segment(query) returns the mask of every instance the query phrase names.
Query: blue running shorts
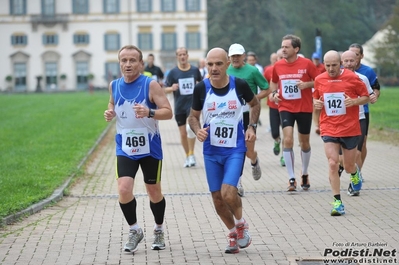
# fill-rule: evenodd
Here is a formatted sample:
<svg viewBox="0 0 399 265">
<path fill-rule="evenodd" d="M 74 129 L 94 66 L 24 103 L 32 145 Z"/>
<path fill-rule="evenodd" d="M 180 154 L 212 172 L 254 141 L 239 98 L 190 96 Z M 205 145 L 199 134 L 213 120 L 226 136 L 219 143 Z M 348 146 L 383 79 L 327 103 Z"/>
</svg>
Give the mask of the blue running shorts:
<svg viewBox="0 0 399 265">
<path fill-rule="evenodd" d="M 229 155 L 204 155 L 204 160 L 207 179 L 208 184 L 210 192 L 220 191 L 222 184 L 230 185 L 236 187 L 238 183 L 240 176 L 242 175 L 246 153 L 244 152 L 236 152 Z"/>
</svg>

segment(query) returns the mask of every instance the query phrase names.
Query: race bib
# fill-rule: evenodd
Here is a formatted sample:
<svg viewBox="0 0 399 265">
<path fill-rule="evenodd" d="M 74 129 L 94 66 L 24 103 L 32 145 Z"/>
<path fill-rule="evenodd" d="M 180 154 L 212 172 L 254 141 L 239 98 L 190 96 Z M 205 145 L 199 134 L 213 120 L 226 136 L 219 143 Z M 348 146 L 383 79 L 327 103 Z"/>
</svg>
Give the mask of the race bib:
<svg viewBox="0 0 399 265">
<path fill-rule="evenodd" d="M 284 99 L 289 100 L 301 99 L 301 90 L 298 88 L 297 83 L 300 80 L 281 80 L 281 83 L 282 95 Z"/>
<path fill-rule="evenodd" d="M 189 95 L 193 94 L 194 86 L 195 86 L 195 82 L 193 77 L 188 77 L 190 78 L 182 78 L 178 80 L 180 94 L 183 95 Z"/>
<path fill-rule="evenodd" d="M 210 141 L 211 145 L 221 147 L 236 147 L 237 141 L 237 121 L 233 119 L 213 119 L 210 123 Z"/>
<path fill-rule="evenodd" d="M 323 98 L 324 96 L 324 105 L 327 116 L 335 116 L 342 115 L 346 114 L 346 108 L 344 102 L 345 97 L 344 96 L 344 92 L 340 93 L 324 93 Z"/>
<path fill-rule="evenodd" d="M 136 128 L 132 129 L 124 129 L 122 132 L 122 149 L 126 154 L 130 156 L 147 154 L 150 153 L 150 148 L 149 141 L 148 132 L 147 128 Z"/>
</svg>

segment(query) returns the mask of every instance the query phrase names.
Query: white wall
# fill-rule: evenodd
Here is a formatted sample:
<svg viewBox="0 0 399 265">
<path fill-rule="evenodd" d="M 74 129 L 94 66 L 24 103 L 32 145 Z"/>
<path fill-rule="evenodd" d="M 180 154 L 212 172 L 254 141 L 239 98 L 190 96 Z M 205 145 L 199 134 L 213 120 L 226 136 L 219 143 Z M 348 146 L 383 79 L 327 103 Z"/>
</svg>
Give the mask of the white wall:
<svg viewBox="0 0 399 265">
<path fill-rule="evenodd" d="M 207 53 L 207 23 L 206 0 L 201 0 L 201 12 L 185 13 L 184 8 L 185 0 L 176 0 L 177 11 L 173 13 L 161 13 L 161 0 L 152 0 L 153 13 L 136 13 L 136 1 L 128 0 L 120 0 L 120 14 L 103 14 L 103 0 L 89 0 L 89 15 L 72 15 L 72 0 L 56 0 L 56 14 L 68 14 L 67 30 L 64 30 L 63 25 L 59 23 L 49 28 L 40 23 L 34 32 L 31 21 L 31 15 L 41 15 L 41 0 L 27 0 L 27 14 L 23 16 L 10 16 L 9 11 L 10 0 L 0 0 L 0 32 L 4 39 L 0 43 L 0 90 L 4 90 L 8 86 L 4 78 L 8 75 L 13 75 L 13 66 L 10 56 L 17 52 L 21 52 L 29 56 L 27 67 L 27 81 L 28 91 L 34 91 L 36 87 L 36 76 L 40 75 L 45 76 L 45 71 L 42 56 L 45 52 L 53 51 L 61 55 L 58 64 L 58 75 L 67 74 L 66 89 L 75 89 L 76 82 L 74 61 L 72 55 L 80 51 L 84 51 L 91 54 L 89 69 L 96 76 L 93 82 L 94 86 L 107 87 L 107 82 L 104 78 L 105 62 L 117 62 L 117 52 L 108 52 L 104 50 L 104 34 L 108 31 L 115 31 L 121 34 L 121 46 L 128 44 L 136 44 L 139 25 L 150 25 L 152 29 L 154 45 L 154 50 L 143 50 L 144 60 L 149 53 L 155 54 L 155 64 L 162 66 L 162 61 L 159 55 L 161 51 L 161 34 L 163 25 L 175 25 L 178 36 L 178 47 L 185 46 L 185 34 L 187 25 L 199 25 L 201 34 L 201 50 L 189 50 L 190 60 L 197 61 Z M 78 31 L 87 31 L 90 37 L 89 45 L 78 46 L 73 43 L 73 34 Z M 42 41 L 42 34 L 51 32 L 58 33 L 58 45 L 52 46 L 43 46 Z M 27 35 L 28 41 L 27 46 L 12 46 L 11 41 L 11 36 L 16 33 L 23 33 Z"/>
</svg>

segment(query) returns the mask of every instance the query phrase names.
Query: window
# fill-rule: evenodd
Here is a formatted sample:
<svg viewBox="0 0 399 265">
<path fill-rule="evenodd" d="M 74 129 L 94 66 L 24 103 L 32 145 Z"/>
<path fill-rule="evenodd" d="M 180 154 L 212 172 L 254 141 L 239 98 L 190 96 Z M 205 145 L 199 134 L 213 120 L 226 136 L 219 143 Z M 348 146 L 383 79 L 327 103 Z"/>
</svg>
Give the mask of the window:
<svg viewBox="0 0 399 265">
<path fill-rule="evenodd" d="M 58 35 L 54 34 L 43 34 L 42 39 L 43 37 L 43 45 L 57 45 L 58 43 Z"/>
<path fill-rule="evenodd" d="M 25 91 L 27 87 L 26 86 L 26 64 L 24 63 L 15 63 L 14 66 L 14 77 L 15 85 L 14 89 L 18 91 Z"/>
<path fill-rule="evenodd" d="M 177 42 L 176 33 L 162 33 L 162 50 L 169 51 L 175 51 L 177 48 Z"/>
<path fill-rule="evenodd" d="M 11 38 L 11 44 L 15 46 L 20 45 L 27 45 L 27 37 L 28 36 L 20 34 L 22 35 L 12 35 Z"/>
<path fill-rule="evenodd" d="M 109 14 L 115 13 L 119 13 L 119 0 L 103 0 L 103 5 L 104 13 Z"/>
<path fill-rule="evenodd" d="M 109 83 L 113 80 L 118 78 L 121 77 L 120 68 L 119 63 L 117 62 L 108 62 L 107 64 L 106 62 L 105 69 L 106 71 L 105 76 L 108 83 Z"/>
<path fill-rule="evenodd" d="M 26 13 L 26 0 L 10 0 L 10 15 L 25 15 Z"/>
<path fill-rule="evenodd" d="M 88 14 L 89 9 L 89 5 L 88 0 L 73 0 L 73 5 L 72 9 L 74 14 Z"/>
<path fill-rule="evenodd" d="M 120 46 L 120 35 L 116 33 L 112 34 L 107 34 L 103 37 L 105 37 L 105 50 L 110 51 L 115 51 L 119 50 Z"/>
<path fill-rule="evenodd" d="M 46 76 L 45 77 L 46 89 L 56 89 L 57 87 L 57 64 L 54 62 L 49 62 L 45 64 L 45 72 Z"/>
<path fill-rule="evenodd" d="M 200 11 L 200 0 L 185 0 L 186 11 L 191 12 Z"/>
<path fill-rule="evenodd" d="M 46 16 L 54 16 L 55 14 L 55 1 L 53 0 L 42 0 L 42 14 Z"/>
<path fill-rule="evenodd" d="M 175 0 L 162 0 L 161 3 L 161 11 L 164 12 L 174 12 L 176 11 L 175 4 Z"/>
<path fill-rule="evenodd" d="M 89 88 L 88 87 L 88 73 L 89 75 L 88 68 L 88 62 L 86 61 L 81 61 L 76 63 L 76 71 L 77 89 L 81 89 L 80 90 Z"/>
<path fill-rule="evenodd" d="M 201 44 L 200 41 L 200 33 L 198 32 L 187 32 L 186 35 L 186 45 L 187 49 L 200 49 Z"/>
<path fill-rule="evenodd" d="M 151 12 L 152 10 L 152 0 L 137 0 L 137 11 L 140 12 Z"/>
<path fill-rule="evenodd" d="M 74 44 L 88 44 L 89 42 L 89 35 L 84 33 L 77 33 L 79 34 L 74 34 L 73 40 L 74 42 Z"/>
<path fill-rule="evenodd" d="M 138 47 L 142 50 L 151 50 L 153 49 L 152 40 L 152 34 L 150 33 L 139 33 L 138 36 Z"/>
</svg>

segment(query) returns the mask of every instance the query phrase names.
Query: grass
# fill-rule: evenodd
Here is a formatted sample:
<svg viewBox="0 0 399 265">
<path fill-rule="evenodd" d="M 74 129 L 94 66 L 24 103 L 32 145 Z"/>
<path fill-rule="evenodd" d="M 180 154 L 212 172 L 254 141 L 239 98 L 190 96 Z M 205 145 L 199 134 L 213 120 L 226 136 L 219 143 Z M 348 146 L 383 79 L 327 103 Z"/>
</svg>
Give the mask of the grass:
<svg viewBox="0 0 399 265">
<path fill-rule="evenodd" d="M 382 89 L 381 94 L 376 104 L 370 104 L 371 122 L 372 126 L 381 129 L 391 129 L 395 130 L 399 132 L 399 88 L 392 88 L 388 89 Z"/>
<path fill-rule="evenodd" d="M 387 88 L 381 90 L 381 94 L 376 104 L 370 104 L 370 129 L 369 138 L 373 140 L 381 141 L 397 145 L 399 144 L 399 87 L 393 88 Z"/>
<path fill-rule="evenodd" d="M 40 94 L 8 94 L 0 95 L 0 104 L 2 108 L 0 119 L 0 218 L 21 210 L 51 195 L 55 189 L 65 182 L 70 175 L 78 172 L 77 166 L 94 144 L 98 137 L 108 124 L 104 121 L 102 113 L 106 109 L 109 95 L 105 92 L 99 92 L 92 94 L 77 92 L 75 93 Z"/>
</svg>

